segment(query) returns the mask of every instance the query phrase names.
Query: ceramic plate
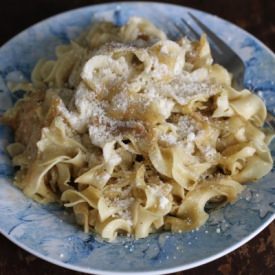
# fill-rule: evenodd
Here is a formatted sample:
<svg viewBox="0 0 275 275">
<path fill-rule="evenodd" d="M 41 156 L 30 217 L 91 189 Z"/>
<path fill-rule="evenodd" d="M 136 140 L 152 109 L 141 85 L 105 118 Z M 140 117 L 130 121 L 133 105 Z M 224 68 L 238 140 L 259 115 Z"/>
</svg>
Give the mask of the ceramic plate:
<svg viewBox="0 0 275 275">
<path fill-rule="evenodd" d="M 70 216 L 61 208 L 55 205 L 42 206 L 25 197 L 19 190 L 12 185 L 13 170 L 10 159 L 5 150 L 5 146 L 12 141 L 13 137 L 12 131 L 7 127 L 0 124 L 0 232 L 19 246 L 37 256 L 55 264 L 71 269 L 88 273 L 107 274 L 113 274 L 145 272 L 152 274 L 158 274 L 174 272 L 198 266 L 213 260 L 226 254 L 242 245 L 266 227 L 275 218 L 275 171 L 256 183 L 249 185 L 239 200 L 234 204 L 212 213 L 208 222 L 200 230 L 184 234 L 160 233 L 141 240 L 121 239 L 111 244 L 103 241 L 95 235 L 87 235 L 82 232 L 80 227 L 76 226 Z M 175 38 L 179 35 L 174 25 L 182 17 L 191 22 L 186 12 L 191 11 L 212 29 L 240 55 L 246 64 L 246 71 L 245 82 L 247 87 L 251 88 L 264 98 L 269 110 L 275 111 L 275 85 L 273 81 L 275 77 L 275 58 L 271 51 L 255 38 L 241 29 L 232 24 L 214 16 L 198 11 L 174 5 L 155 3 L 124 2 L 91 6 L 67 12 L 50 18 L 24 31 L 5 44 L 0 50 L 0 112 L 2 113 L 15 102 L 16 96 L 10 94 L 5 84 L 8 80 L 29 79 L 31 70 L 39 58 L 46 57 L 54 57 L 54 49 L 58 44 L 65 43 L 76 36 L 86 27 L 96 20 L 110 20 L 119 25 L 125 23 L 130 16 L 141 16 L 147 18 L 166 31 L 171 38 Z M 275 151 L 275 146 L 273 142 L 272 151 L 274 157 Z"/>
</svg>

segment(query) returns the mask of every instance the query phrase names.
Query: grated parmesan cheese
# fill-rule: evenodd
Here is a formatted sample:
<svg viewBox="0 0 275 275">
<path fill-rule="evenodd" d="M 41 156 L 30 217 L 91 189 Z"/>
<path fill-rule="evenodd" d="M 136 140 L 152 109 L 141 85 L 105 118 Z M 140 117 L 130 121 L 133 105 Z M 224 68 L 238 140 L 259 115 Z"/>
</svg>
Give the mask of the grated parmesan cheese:
<svg viewBox="0 0 275 275">
<path fill-rule="evenodd" d="M 168 206 L 169 202 L 169 201 L 166 197 L 162 196 L 159 198 L 159 204 L 161 209 L 164 209 Z"/>
<path fill-rule="evenodd" d="M 159 138 L 160 141 L 166 143 L 170 145 L 175 145 L 177 142 L 177 137 L 173 134 L 161 134 Z"/>
<path fill-rule="evenodd" d="M 205 147 L 203 152 L 206 158 L 209 159 L 210 159 L 216 156 L 217 153 L 215 148 L 211 147 L 212 146 L 208 146 L 206 147 Z"/>
<path fill-rule="evenodd" d="M 195 99 L 203 97 L 208 97 L 212 95 L 214 95 L 215 91 L 212 84 L 206 83 L 193 82 L 189 83 L 183 82 L 176 83 L 178 82 L 176 82 L 171 84 L 171 87 L 169 91 L 172 97 L 173 97 L 177 100 L 179 104 L 184 105 Z"/>
</svg>

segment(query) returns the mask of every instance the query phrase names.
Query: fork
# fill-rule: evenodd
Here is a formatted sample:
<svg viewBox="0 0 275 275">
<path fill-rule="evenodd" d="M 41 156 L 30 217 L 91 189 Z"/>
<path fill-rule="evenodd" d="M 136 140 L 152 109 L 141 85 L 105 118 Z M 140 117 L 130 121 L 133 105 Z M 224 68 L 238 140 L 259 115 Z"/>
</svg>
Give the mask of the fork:
<svg viewBox="0 0 275 275">
<path fill-rule="evenodd" d="M 244 88 L 245 65 L 242 59 L 221 39 L 211 30 L 196 17 L 192 13 L 188 12 L 188 14 L 202 31 L 204 33 L 207 35 L 211 49 L 212 54 L 215 62 L 225 67 L 233 76 L 233 84 L 237 88 Z M 190 39 L 194 39 L 198 40 L 200 38 L 201 34 L 194 29 L 184 18 L 181 18 L 181 22 L 184 28 L 181 28 L 178 24 L 174 24 L 177 29 L 183 36 L 187 36 Z M 268 111 L 267 112 L 266 124 L 273 130 L 275 129 L 275 118 L 273 114 Z"/>
</svg>

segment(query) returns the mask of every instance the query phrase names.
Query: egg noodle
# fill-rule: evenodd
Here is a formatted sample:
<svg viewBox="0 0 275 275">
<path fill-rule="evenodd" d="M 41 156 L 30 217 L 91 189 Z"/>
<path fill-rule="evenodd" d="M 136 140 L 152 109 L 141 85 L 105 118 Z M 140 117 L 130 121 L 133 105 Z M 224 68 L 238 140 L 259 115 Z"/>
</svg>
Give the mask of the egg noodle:
<svg viewBox="0 0 275 275">
<path fill-rule="evenodd" d="M 237 91 L 232 87 L 230 74 L 221 66 L 213 63 L 209 46 L 205 36 L 198 41 L 191 42 L 186 37 L 175 41 L 168 40 L 165 34 L 145 19 L 132 17 L 125 26 L 118 27 L 108 22 L 96 23 L 76 40 L 56 48 L 56 60 L 39 60 L 32 73 L 32 81 L 28 83 L 10 84 L 12 90 L 24 90 L 26 95 L 4 114 L 2 121 L 12 126 L 15 132 L 15 143 L 8 145 L 8 151 L 12 157 L 14 166 L 19 166 L 14 182 L 26 195 L 41 203 L 59 202 L 73 211 L 77 223 L 84 227 L 85 232 L 95 231 L 108 241 L 114 240 L 118 233 L 128 234 L 138 239 L 162 229 L 178 232 L 185 232 L 199 227 L 205 223 L 210 209 L 235 201 L 244 188 L 242 184 L 260 179 L 272 169 L 272 160 L 268 146 L 269 137 L 261 128 L 266 117 L 266 109 L 262 100 L 247 90 Z"/>
</svg>

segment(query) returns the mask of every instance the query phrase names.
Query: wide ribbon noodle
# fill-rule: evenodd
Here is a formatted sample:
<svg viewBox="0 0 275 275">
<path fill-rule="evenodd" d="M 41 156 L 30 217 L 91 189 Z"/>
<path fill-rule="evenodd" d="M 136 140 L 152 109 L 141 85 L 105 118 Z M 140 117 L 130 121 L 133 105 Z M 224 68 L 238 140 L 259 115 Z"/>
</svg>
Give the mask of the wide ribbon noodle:
<svg viewBox="0 0 275 275">
<path fill-rule="evenodd" d="M 86 232 L 96 230 L 104 239 L 113 240 L 122 232 L 140 239 L 157 230 L 188 231 L 200 227 L 208 219 L 208 210 L 211 205 L 215 207 L 234 202 L 244 188 L 242 184 L 257 180 L 266 175 L 272 169 L 272 160 L 268 146 L 269 138 L 261 128 L 266 117 L 266 107 L 261 99 L 247 90 L 238 91 L 232 87 L 230 74 L 220 65 L 214 64 L 206 37 L 202 36 L 200 40 L 191 42 L 186 37 L 175 41 L 168 40 L 165 34 L 146 19 L 132 17 L 122 28 L 107 22 L 99 22 L 70 44 L 57 47 L 55 60 L 40 60 L 33 70 L 31 83 L 9 84 L 15 90 L 26 90 L 25 96 L 3 115 L 2 120 L 14 128 L 16 142 L 8 146 L 14 165 L 19 167 L 13 182 L 28 196 L 42 203 L 59 202 L 74 212 L 77 223 L 81 224 Z"/>
</svg>

